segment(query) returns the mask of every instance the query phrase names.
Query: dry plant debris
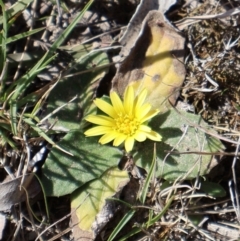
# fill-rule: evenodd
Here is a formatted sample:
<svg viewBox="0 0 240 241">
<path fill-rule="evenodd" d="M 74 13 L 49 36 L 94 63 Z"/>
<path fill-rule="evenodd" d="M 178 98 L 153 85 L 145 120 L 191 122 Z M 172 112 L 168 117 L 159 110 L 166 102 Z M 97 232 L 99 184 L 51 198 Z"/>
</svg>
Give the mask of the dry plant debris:
<svg viewBox="0 0 240 241">
<path fill-rule="evenodd" d="M 239 77 L 239 29 L 238 25 L 239 19 L 239 15 L 229 16 L 223 19 L 219 18 L 205 19 L 206 15 L 217 15 L 237 6 L 235 2 L 213 1 L 206 1 L 202 4 L 197 4 L 196 1 L 193 1 L 196 5 L 192 11 L 190 4 L 180 10 L 181 16 L 186 17 L 200 16 L 202 20 L 192 24 L 183 30 L 188 38 L 188 42 L 189 54 L 186 59 L 187 75 L 182 94 L 183 99 L 194 106 L 196 113 L 200 113 L 210 124 L 216 126 L 223 133 L 228 132 L 232 130 L 239 131 L 239 119 L 238 115 L 239 109 L 239 85 L 238 81 Z"/>
</svg>

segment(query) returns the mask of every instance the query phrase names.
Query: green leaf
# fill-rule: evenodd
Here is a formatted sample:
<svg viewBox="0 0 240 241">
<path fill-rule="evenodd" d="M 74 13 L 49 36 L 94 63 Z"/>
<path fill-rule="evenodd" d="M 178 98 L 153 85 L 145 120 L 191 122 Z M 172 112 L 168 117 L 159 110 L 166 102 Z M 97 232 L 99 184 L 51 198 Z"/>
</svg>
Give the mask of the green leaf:
<svg viewBox="0 0 240 241">
<path fill-rule="evenodd" d="M 71 156 L 60 151 L 55 148 L 52 149 L 43 167 L 43 176 L 42 180 L 47 196 L 60 196 L 72 193 L 75 190 L 87 182 L 100 177 L 104 171 L 111 167 L 116 166 L 120 158 L 122 153 L 116 148 L 98 144 L 98 138 L 88 138 L 79 130 L 72 130 L 57 144 L 69 152 L 74 155 Z"/>
<path fill-rule="evenodd" d="M 121 171 L 116 167 L 108 170 L 99 178 L 85 185 L 78 189 L 72 194 L 71 199 L 71 208 L 73 209 L 79 207 L 76 211 L 77 216 L 79 221 L 78 225 L 80 229 L 86 231 L 93 232 L 92 225 L 96 219 L 97 214 L 102 211 L 103 207 L 107 204 L 105 199 L 112 197 L 119 191 L 119 187 L 121 187 L 129 181 L 129 177 L 126 171 Z M 114 208 L 113 210 L 109 210 L 109 212 L 115 212 Z M 104 214 L 109 215 L 105 212 Z M 113 201 L 106 201 L 111 202 Z"/>
<path fill-rule="evenodd" d="M 77 96 L 77 98 L 47 120 L 51 123 L 55 123 L 57 117 L 58 121 L 55 126 L 64 128 L 70 130 L 74 129 L 78 129 L 80 124 L 81 119 L 88 113 L 90 107 L 93 102 L 94 91 L 95 91 L 97 81 L 103 77 L 108 70 L 106 67 L 96 70 L 94 68 L 104 65 L 109 63 L 107 55 L 104 53 L 98 52 L 90 53 L 86 52 L 86 46 L 80 46 L 77 53 L 73 54 L 76 59 L 80 52 L 82 57 L 80 62 L 74 66 L 74 67 L 71 71 L 72 76 L 77 72 L 83 71 L 90 70 L 89 72 L 71 77 L 61 80 L 51 92 L 48 101 L 47 111 L 46 115 L 51 113 L 58 108 L 65 104 L 75 96 Z"/>
<path fill-rule="evenodd" d="M 217 183 L 207 181 L 203 181 L 202 183 L 201 181 L 201 186 L 200 190 L 201 190 L 207 194 L 208 195 L 214 197 L 222 197 L 226 196 L 226 192 L 224 188 L 220 185 Z"/>
<path fill-rule="evenodd" d="M 166 181 L 164 181 L 161 186 L 161 190 L 163 190 L 172 186 L 172 184 L 170 182 Z"/>
<path fill-rule="evenodd" d="M 174 147 L 174 151 L 179 152 L 186 152 L 190 151 L 195 152 L 217 152 L 224 148 L 220 141 L 206 134 L 203 131 L 187 125 L 191 123 L 202 126 L 208 126 L 203 121 L 200 116 L 195 115 L 184 112 L 180 114 L 172 109 L 165 113 L 154 118 L 150 124 L 153 130 L 159 132 L 162 137 L 162 141 L 156 143 L 156 152 L 157 158 L 156 175 L 160 176 L 169 181 L 173 181 L 180 177 L 184 177 L 186 179 L 191 179 L 197 177 L 199 174 L 204 175 L 210 171 L 209 165 L 212 158 L 212 155 L 184 154 L 169 154 L 165 151 L 171 151 Z M 153 142 L 149 140 L 142 143 L 138 143 L 134 156 L 134 160 L 137 161 L 137 165 L 149 171 L 151 163 L 149 159 L 153 154 Z M 187 174 L 187 177 L 183 176 Z"/>
<path fill-rule="evenodd" d="M 192 223 L 196 226 L 198 226 L 200 222 L 201 222 L 204 217 L 203 215 L 188 215 L 188 217 Z"/>
</svg>

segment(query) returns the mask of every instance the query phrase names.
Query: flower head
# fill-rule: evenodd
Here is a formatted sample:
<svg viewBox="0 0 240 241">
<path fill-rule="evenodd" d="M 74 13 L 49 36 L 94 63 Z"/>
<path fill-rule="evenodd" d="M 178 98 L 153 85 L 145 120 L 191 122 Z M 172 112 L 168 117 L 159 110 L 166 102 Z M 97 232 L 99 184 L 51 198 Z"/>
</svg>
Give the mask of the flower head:
<svg viewBox="0 0 240 241">
<path fill-rule="evenodd" d="M 112 91 L 110 94 L 111 105 L 102 99 L 95 99 L 94 102 L 99 109 L 103 111 L 107 115 L 90 115 L 86 117 L 86 121 L 99 125 L 88 130 L 84 133 L 87 136 L 94 136 L 103 135 L 99 140 L 100 144 L 105 144 L 113 141 L 113 146 L 118 146 L 124 142 L 126 151 L 129 152 L 132 150 L 135 140 L 142 142 L 148 138 L 154 141 L 161 141 L 161 136 L 157 133 L 151 130 L 151 128 L 144 123 L 159 113 L 159 110 L 153 110 L 150 104 L 144 102 L 147 96 L 147 90 L 143 89 L 139 95 L 135 97 L 134 90 L 132 86 L 128 86 L 125 91 L 123 101 L 120 98 L 116 92 Z"/>
</svg>

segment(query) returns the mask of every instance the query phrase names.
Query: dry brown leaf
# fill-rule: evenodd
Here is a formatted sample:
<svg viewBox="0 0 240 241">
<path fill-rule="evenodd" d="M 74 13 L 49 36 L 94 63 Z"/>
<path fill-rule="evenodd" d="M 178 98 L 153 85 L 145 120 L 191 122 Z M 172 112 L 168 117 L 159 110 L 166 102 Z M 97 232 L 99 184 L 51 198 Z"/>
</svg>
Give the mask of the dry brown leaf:
<svg viewBox="0 0 240 241">
<path fill-rule="evenodd" d="M 2 211 L 9 210 L 12 206 L 16 204 L 27 200 L 27 198 L 32 198 L 36 196 L 41 190 L 40 186 L 36 178 L 34 173 L 32 173 L 24 176 L 24 180 L 22 186 L 21 183 L 23 177 L 22 176 L 17 178 L 0 184 L 0 211 Z M 25 189 L 27 191 L 27 195 L 25 191 Z"/>
<path fill-rule="evenodd" d="M 169 106 L 169 101 L 174 105 L 178 96 L 180 87 L 181 87 L 185 77 L 185 68 L 183 63 L 184 51 L 184 46 L 185 40 L 169 23 L 165 21 L 162 13 L 158 11 L 150 11 L 144 20 L 140 36 L 129 54 L 120 66 L 113 80 L 113 89 L 117 91 L 122 96 L 127 85 L 132 84 L 139 93 L 144 87 L 149 91 L 148 101 L 154 108 L 158 108 L 161 112 L 165 112 Z"/>
<path fill-rule="evenodd" d="M 143 19 L 147 16 L 148 12 L 152 10 L 158 10 L 163 13 L 165 13 L 170 7 L 176 3 L 176 0 L 141 0 L 136 10 L 136 11 L 129 22 L 127 28 L 122 37 L 120 40 L 121 45 L 124 46 L 120 52 L 120 56 L 122 56 L 126 57 L 129 53 L 131 49 L 135 44 L 140 33 Z"/>
</svg>

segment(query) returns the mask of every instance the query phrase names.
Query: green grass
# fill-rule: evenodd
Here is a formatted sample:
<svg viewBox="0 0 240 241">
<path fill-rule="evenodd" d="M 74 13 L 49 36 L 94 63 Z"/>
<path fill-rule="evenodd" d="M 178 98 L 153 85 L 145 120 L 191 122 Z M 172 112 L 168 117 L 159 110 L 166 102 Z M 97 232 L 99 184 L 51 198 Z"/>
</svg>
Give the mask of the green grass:
<svg viewBox="0 0 240 241">
<path fill-rule="evenodd" d="M 18 79 L 11 81 L 10 71 L 12 73 L 12 66 L 10 67 L 9 62 L 10 60 L 8 56 L 11 55 L 11 59 L 14 60 L 14 56 L 8 50 L 8 46 L 21 40 L 31 36 L 43 30 L 44 28 L 31 29 L 23 33 L 18 33 L 8 38 L 8 32 L 14 27 L 14 23 L 18 21 L 18 13 L 24 10 L 31 1 L 20 1 L 13 5 L 10 9 L 5 10 L 4 2 L 0 1 L 0 5 L 2 9 L 2 16 L 0 19 L 3 27 L 0 33 L 0 73 L 1 71 L 0 101 L 2 107 L 0 111 L 0 131 L 2 134 L 2 145 L 8 144 L 13 147 L 16 147 L 14 137 L 22 138 L 23 134 L 27 130 L 28 133 L 36 138 L 41 137 L 55 146 L 57 146 L 51 139 L 38 125 L 38 119 L 36 115 L 42 106 L 41 99 L 42 95 L 37 98 L 26 98 L 27 96 L 31 97 L 36 95 L 27 91 L 29 87 L 38 74 L 44 70 L 56 59 L 57 55 L 56 50 L 61 47 L 63 43 L 89 8 L 94 0 L 90 0 L 83 9 L 79 12 L 71 23 L 56 40 L 36 63 L 32 60 L 32 66 L 28 63 L 26 71 Z M 34 115 L 31 115 L 31 108 L 25 108 L 32 105 L 34 110 Z M 23 63 L 23 69 L 24 67 L 24 59 L 21 59 Z M 16 68 L 15 71 L 19 71 Z"/>
</svg>

